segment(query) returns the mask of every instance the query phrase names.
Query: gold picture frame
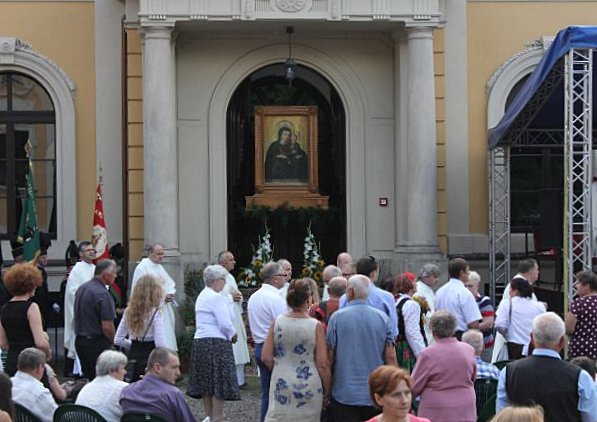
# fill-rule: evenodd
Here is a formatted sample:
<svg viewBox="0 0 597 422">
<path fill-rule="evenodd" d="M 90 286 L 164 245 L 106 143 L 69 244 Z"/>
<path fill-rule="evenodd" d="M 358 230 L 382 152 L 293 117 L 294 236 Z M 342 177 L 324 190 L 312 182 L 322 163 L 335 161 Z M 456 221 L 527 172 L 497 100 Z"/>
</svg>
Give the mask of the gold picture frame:
<svg viewBox="0 0 597 422">
<path fill-rule="evenodd" d="M 327 197 L 319 195 L 318 158 L 317 106 L 256 106 L 255 114 L 255 195 L 247 198 L 247 205 L 257 205 L 278 206 L 284 203 L 297 207 L 308 206 L 320 206 L 327 207 Z"/>
</svg>

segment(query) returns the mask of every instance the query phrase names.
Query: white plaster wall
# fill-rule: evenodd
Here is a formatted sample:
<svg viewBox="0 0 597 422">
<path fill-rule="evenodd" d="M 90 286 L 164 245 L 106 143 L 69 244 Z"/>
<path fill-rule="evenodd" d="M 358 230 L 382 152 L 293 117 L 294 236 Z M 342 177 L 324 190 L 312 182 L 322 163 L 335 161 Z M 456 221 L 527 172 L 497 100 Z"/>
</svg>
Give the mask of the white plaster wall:
<svg viewBox="0 0 597 422">
<path fill-rule="evenodd" d="M 292 53 L 299 63 L 306 64 L 327 77 L 336 87 L 344 101 L 347 123 L 347 166 L 348 244 L 348 249 L 357 256 L 370 252 L 391 252 L 395 243 L 394 112 L 394 62 L 393 43 L 387 34 L 367 34 L 318 37 L 301 36 Z M 218 250 L 226 247 L 226 227 L 220 227 L 226 222 L 225 155 L 225 115 L 224 106 L 214 110 L 214 104 L 229 99 L 238 83 L 254 70 L 271 63 L 283 61 L 287 53 L 287 44 L 273 43 L 270 36 L 245 36 L 238 39 L 210 34 L 209 39 L 193 38 L 179 33 L 177 40 L 177 83 L 178 97 L 180 210 L 180 249 L 186 260 L 192 256 L 210 260 Z M 389 207 L 382 208 L 377 205 L 379 196 L 389 197 Z"/>
</svg>

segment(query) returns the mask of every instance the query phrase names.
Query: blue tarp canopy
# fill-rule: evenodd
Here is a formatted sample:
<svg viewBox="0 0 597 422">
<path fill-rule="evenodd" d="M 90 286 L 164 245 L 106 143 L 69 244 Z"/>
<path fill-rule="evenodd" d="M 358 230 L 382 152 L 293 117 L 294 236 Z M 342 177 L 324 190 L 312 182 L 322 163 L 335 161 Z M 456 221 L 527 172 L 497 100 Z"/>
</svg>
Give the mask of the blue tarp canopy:
<svg viewBox="0 0 597 422">
<path fill-rule="evenodd" d="M 597 48 L 597 27 L 590 26 L 571 26 L 560 31 L 547 51 L 535 69 L 524 84 L 506 111 L 499 123 L 488 131 L 488 148 L 492 149 L 504 143 L 504 139 L 517 117 L 523 110 L 534 96 L 539 90 L 555 64 L 572 48 Z"/>
</svg>

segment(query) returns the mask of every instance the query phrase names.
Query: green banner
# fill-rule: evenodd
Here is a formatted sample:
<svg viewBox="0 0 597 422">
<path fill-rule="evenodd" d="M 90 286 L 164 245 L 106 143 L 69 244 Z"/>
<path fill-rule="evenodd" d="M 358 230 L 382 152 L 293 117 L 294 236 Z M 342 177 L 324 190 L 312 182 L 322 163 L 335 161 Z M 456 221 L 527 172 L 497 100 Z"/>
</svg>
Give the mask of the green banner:
<svg viewBox="0 0 597 422">
<path fill-rule="evenodd" d="M 27 184 L 26 196 L 18 232 L 18 241 L 23 244 L 24 251 L 23 260 L 27 262 L 35 259 L 40 250 L 40 233 L 37 221 L 37 212 L 35 198 L 35 192 L 33 172 L 33 168 L 30 158 L 28 164 L 28 171 L 26 176 Z"/>
</svg>

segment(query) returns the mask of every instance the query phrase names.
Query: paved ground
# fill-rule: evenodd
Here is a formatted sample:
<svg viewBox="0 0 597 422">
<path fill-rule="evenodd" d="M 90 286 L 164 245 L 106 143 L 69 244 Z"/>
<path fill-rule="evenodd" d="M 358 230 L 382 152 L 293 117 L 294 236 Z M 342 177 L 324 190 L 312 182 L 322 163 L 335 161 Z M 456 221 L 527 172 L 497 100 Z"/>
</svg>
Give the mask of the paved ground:
<svg viewBox="0 0 597 422">
<path fill-rule="evenodd" d="M 224 408 L 224 414 L 227 421 L 234 422 L 251 422 L 259 420 L 259 411 L 261 394 L 261 390 L 258 377 L 254 376 L 246 376 L 247 386 L 241 389 L 241 401 L 234 401 L 226 402 Z M 201 399 L 195 399 L 185 396 L 192 409 L 194 414 L 199 422 L 205 418 L 202 401 Z M 185 380 L 182 380 L 180 387 L 185 392 Z"/>
</svg>

